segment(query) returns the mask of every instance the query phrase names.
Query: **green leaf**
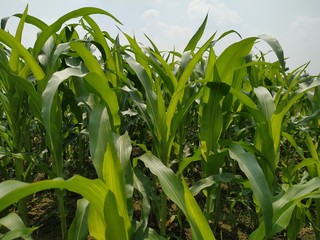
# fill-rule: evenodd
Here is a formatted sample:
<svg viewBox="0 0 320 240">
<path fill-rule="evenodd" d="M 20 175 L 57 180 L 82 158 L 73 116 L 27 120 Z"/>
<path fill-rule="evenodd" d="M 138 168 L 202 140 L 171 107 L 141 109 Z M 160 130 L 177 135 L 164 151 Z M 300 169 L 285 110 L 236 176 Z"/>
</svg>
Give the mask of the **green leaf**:
<svg viewBox="0 0 320 240">
<path fill-rule="evenodd" d="M 204 53 L 208 48 L 211 43 L 213 36 L 209 38 L 209 39 L 198 51 L 193 57 L 188 64 L 182 74 L 178 81 L 178 84 L 172 97 L 169 104 L 167 111 L 166 122 L 169 129 L 168 133 L 172 130 L 170 130 L 172 119 L 177 110 L 178 103 L 181 98 L 181 96 L 183 96 L 184 91 L 183 91 L 186 86 L 188 80 L 190 76 L 194 71 L 195 65 L 199 62 L 202 57 Z"/>
<path fill-rule="evenodd" d="M 93 14 L 102 14 L 110 17 L 114 20 L 120 24 L 122 23 L 118 20 L 111 14 L 101 9 L 92 7 L 83 7 L 85 8 L 80 8 L 76 10 L 70 12 L 61 17 L 51 25 L 44 29 L 39 35 L 35 43 L 33 52 L 34 56 L 38 56 L 43 46 L 50 36 L 54 35 L 61 28 L 64 23 L 73 18 L 90 15 Z"/>
<path fill-rule="evenodd" d="M 220 104 L 221 99 L 228 94 L 230 87 L 226 84 L 222 82 L 216 81 L 218 82 L 208 82 L 204 89 L 201 103 L 200 104 L 200 139 L 202 143 L 202 148 L 205 153 L 205 159 L 208 160 L 209 154 L 213 153 L 217 153 L 218 149 L 218 141 L 222 132 L 223 126 L 223 121 L 222 110 Z M 214 175 L 218 173 L 220 167 L 216 163 L 213 171 Z"/>
<path fill-rule="evenodd" d="M 168 64 L 162 57 L 160 54 L 153 52 L 149 52 L 152 57 L 147 58 L 147 60 L 154 69 L 159 75 L 159 76 L 161 79 L 165 84 L 169 91 L 170 95 L 172 95 L 177 85 L 177 80 L 171 68 Z"/>
<path fill-rule="evenodd" d="M 138 239 L 142 239 L 145 235 L 145 233 L 147 230 L 151 208 L 149 199 L 156 199 L 156 195 L 154 187 L 153 188 L 152 183 L 149 178 L 144 175 L 143 174 L 140 170 L 139 168 L 135 168 L 134 171 L 134 186 L 136 190 L 140 193 L 142 198 L 141 201 L 141 214 L 140 221 L 137 225 L 135 233 L 135 237 Z"/>
<path fill-rule="evenodd" d="M 7 240 L 18 239 L 22 238 L 28 240 L 32 240 L 33 238 L 31 236 L 32 232 L 36 229 L 28 228 L 23 228 L 25 229 L 20 229 L 12 230 L 7 233 L 3 235 L 0 234 L 1 240 Z"/>
<path fill-rule="evenodd" d="M 103 173 L 103 165 L 104 155 L 106 150 L 107 144 L 107 135 L 106 131 L 105 126 L 107 123 L 108 119 L 106 114 L 101 115 L 101 112 L 97 111 L 92 111 L 89 121 L 89 137 L 90 141 L 89 144 L 90 154 L 96 171 L 99 178 L 102 179 L 104 178 Z"/>
<path fill-rule="evenodd" d="M 96 42 L 100 44 L 104 50 L 106 66 L 109 70 L 105 73 L 108 79 L 112 84 L 115 88 L 117 86 L 116 77 L 115 73 L 111 73 L 108 71 L 115 72 L 116 72 L 115 62 L 111 53 L 110 47 L 109 47 L 105 37 L 98 25 L 91 17 L 85 15 L 84 20 L 89 24 L 92 29 L 90 32 Z"/>
<path fill-rule="evenodd" d="M 285 63 L 283 50 L 280 44 L 277 39 L 269 35 L 263 34 L 264 35 L 259 35 L 258 37 L 268 43 L 272 49 L 273 49 L 276 54 L 276 55 L 278 58 L 282 68 L 285 70 Z"/>
<path fill-rule="evenodd" d="M 319 199 L 320 197 L 318 189 L 320 185 L 320 177 L 316 177 L 304 184 L 299 184 L 291 186 L 280 198 L 273 203 L 273 211 L 272 230 L 269 231 L 268 234 L 272 235 L 285 229 L 289 224 L 291 220 L 293 211 L 297 204 L 298 204 L 304 199 L 311 198 L 315 198 Z M 250 239 L 261 239 L 265 234 L 264 222 L 259 225 L 258 229 L 253 232 L 250 236 Z"/>
<path fill-rule="evenodd" d="M 226 48 L 221 54 L 218 58 L 216 63 L 219 74 L 220 77 L 222 82 L 229 84 L 227 85 L 233 86 L 233 73 L 240 59 L 242 59 L 247 56 L 250 52 L 257 38 L 255 37 L 250 37 L 252 38 L 247 38 L 233 44 Z"/>
<path fill-rule="evenodd" d="M 270 121 L 272 116 L 275 111 L 275 106 L 273 100 L 273 99 L 270 93 L 265 87 L 261 86 L 254 89 L 254 93 L 255 93 L 259 101 L 261 108 L 261 109 L 265 116 L 268 122 L 269 121 Z"/>
<path fill-rule="evenodd" d="M 88 211 L 89 203 L 87 199 L 84 198 L 82 199 L 77 200 L 77 207 L 76 214 L 70 227 L 68 231 L 68 238 L 69 240 L 78 239 L 87 239 L 88 233 L 88 222 L 87 224 L 88 218 Z"/>
<path fill-rule="evenodd" d="M 151 154 L 145 154 L 138 158 L 150 169 L 153 174 L 157 176 L 161 185 L 162 189 L 169 198 L 182 210 L 186 217 L 191 227 L 194 239 L 215 239 L 213 234 L 208 223 L 199 206 L 195 200 L 186 184 L 180 181 L 176 176 L 171 169 L 167 167 L 157 158 Z"/>
<path fill-rule="evenodd" d="M 133 190 L 133 172 L 130 159 L 132 150 L 131 140 L 127 131 L 126 133 L 120 136 L 116 139 L 115 146 L 117 151 L 118 157 L 121 163 L 122 167 L 124 171 L 126 187 L 126 196 L 129 202 L 128 202 L 129 204 L 132 200 Z M 128 205 L 129 206 L 132 204 Z"/>
<path fill-rule="evenodd" d="M 287 99 L 283 99 L 279 104 L 274 114 L 273 115 L 271 120 L 272 124 L 271 123 L 273 137 L 274 145 L 274 149 L 277 149 L 280 143 L 280 139 L 281 135 L 283 118 L 293 105 L 301 99 L 307 91 L 312 89 L 320 85 L 320 78 L 316 78 L 310 85 L 306 82 L 301 83 L 298 90 L 291 95 L 293 95 L 289 100 Z"/>
<path fill-rule="evenodd" d="M 264 220 L 266 237 L 268 236 L 272 228 L 272 219 L 273 215 L 272 206 L 271 194 L 268 183 L 262 170 L 258 163 L 253 154 L 249 152 L 245 152 L 243 148 L 238 144 L 232 143 L 229 149 L 230 157 L 237 161 L 241 170 L 245 173 L 251 185 L 251 187 L 255 197 L 257 200 L 262 211 L 262 216 Z"/>
<path fill-rule="evenodd" d="M 55 176 L 61 176 L 62 172 L 63 164 L 62 156 L 61 123 L 61 109 L 59 112 L 60 105 L 61 103 L 56 98 L 55 100 L 56 93 L 60 84 L 71 76 L 82 76 L 84 75 L 79 69 L 69 68 L 64 69 L 64 70 L 54 73 L 48 83 L 42 95 L 42 113 L 43 123 L 45 127 L 48 144 L 50 148 L 54 163 L 54 173 L 58 175 Z"/>
<path fill-rule="evenodd" d="M 190 51 L 194 51 L 197 45 L 197 44 L 201 38 L 205 29 L 208 17 L 208 14 L 207 14 L 203 22 L 196 32 L 189 41 L 187 45 L 183 51 L 184 52 Z"/>
<path fill-rule="evenodd" d="M 144 70 L 147 74 L 150 79 L 152 75 L 150 67 L 148 64 L 146 59 L 146 55 L 145 55 L 135 39 L 128 35 L 129 34 L 124 33 L 125 36 L 128 41 L 133 52 L 135 57 L 135 60 L 142 66 Z M 127 56 L 126 57 L 127 59 Z"/>
<path fill-rule="evenodd" d="M 52 188 L 65 189 L 80 194 L 90 202 L 90 205 L 94 210 L 99 223 L 99 232 L 105 233 L 104 237 L 98 239 L 129 239 L 128 231 L 124 224 L 124 218 L 118 214 L 121 210 L 118 208 L 121 207 L 116 199 L 114 194 L 110 191 L 102 180 L 98 179 L 93 180 L 82 177 L 78 175 L 76 175 L 68 180 L 63 180 L 62 178 L 58 178 L 31 183 L 26 183 L 13 180 L 8 180 L 0 183 L 0 212 L 20 199 L 34 193 Z M 89 231 L 91 235 L 90 224 L 89 226 Z M 89 220 L 93 218 L 89 216 Z"/>
<path fill-rule="evenodd" d="M 37 91 L 36 90 L 34 86 L 31 82 L 16 75 L 12 73 L 11 72 L 9 69 L 0 62 L 0 68 L 4 69 L 7 73 L 11 81 L 16 82 L 14 83 L 22 87 L 25 92 L 27 93 L 32 105 L 32 109 L 31 110 L 35 117 L 42 121 L 41 110 L 41 97 Z"/>
<path fill-rule="evenodd" d="M 41 80 L 45 78 L 45 75 L 41 68 L 33 57 L 22 44 L 11 35 L 7 32 L 2 29 L 0 29 L 0 42 L 2 42 L 10 47 L 12 48 L 10 49 L 15 49 L 18 53 L 25 61 L 25 62 L 30 68 L 34 75 L 37 80 Z"/>
<path fill-rule="evenodd" d="M 80 56 L 84 62 L 89 72 L 85 77 L 86 82 L 89 87 L 90 85 L 90 90 L 94 91 L 97 95 L 101 97 L 108 108 L 111 114 L 112 118 L 112 125 L 115 127 L 120 127 L 119 106 L 117 96 L 112 88 L 110 88 L 108 80 L 105 75 L 102 69 L 100 64 L 90 51 L 80 42 L 73 42 L 69 44 Z"/>
<path fill-rule="evenodd" d="M 85 65 L 89 71 L 90 72 L 94 72 L 102 77 L 105 77 L 105 75 L 103 71 L 101 66 L 95 57 L 86 47 L 86 46 L 79 42 L 71 42 L 70 44 L 71 48 L 77 52 L 80 56 L 85 64 Z"/>
<path fill-rule="evenodd" d="M 33 16 L 29 15 L 27 15 L 25 19 L 25 22 L 33 25 L 37 27 L 41 30 L 45 29 L 48 25 L 46 23 L 39 19 Z M 14 16 L 20 18 L 22 18 L 23 15 L 21 14 L 16 14 L 12 16 Z"/>
<path fill-rule="evenodd" d="M 27 5 L 19 23 L 17 28 L 15 37 L 17 41 L 21 42 L 24 25 L 28 10 L 28 5 Z M 13 48 L 11 52 L 9 66 L 10 64 L 10 68 L 15 72 L 18 70 L 19 64 L 19 54 L 18 50 Z"/>
<path fill-rule="evenodd" d="M 131 221 L 128 213 L 126 192 L 124 171 L 122 166 L 118 157 L 117 150 L 115 144 L 114 134 L 109 118 L 107 110 L 103 105 L 96 105 L 92 111 L 92 115 L 94 115 L 98 120 L 99 118 L 103 119 L 100 130 L 105 136 L 104 142 L 100 144 L 106 146 L 105 151 L 103 156 L 102 167 L 102 178 L 110 192 L 108 195 L 111 199 L 115 199 L 116 204 L 116 208 L 119 214 L 120 219 L 115 219 L 115 221 L 118 221 L 119 227 L 123 233 L 126 237 L 123 239 L 128 239 L 131 233 Z"/>
<path fill-rule="evenodd" d="M 300 156 L 304 158 L 304 152 L 303 148 L 300 147 L 297 143 L 294 137 L 288 133 L 287 133 L 283 131 L 282 130 L 281 134 L 284 138 L 290 142 L 290 143 L 300 155 Z"/>
<path fill-rule="evenodd" d="M 110 120 L 114 131 L 118 132 L 121 123 L 119 111 L 119 105 L 118 101 L 117 96 L 114 89 L 109 87 L 106 79 L 104 75 L 102 78 L 102 76 L 94 72 L 90 72 L 84 77 L 86 85 L 89 89 L 89 90 L 97 95 L 102 99 L 104 104 L 107 108 L 109 112 L 111 117 Z"/>
<path fill-rule="evenodd" d="M 105 240 L 107 235 L 106 230 L 106 226 L 104 222 L 103 217 L 97 209 L 91 205 L 89 205 L 88 216 L 88 222 L 89 234 L 95 239 L 101 239 Z"/>
<path fill-rule="evenodd" d="M 11 239 L 20 238 L 18 237 L 28 240 L 32 240 L 32 236 L 31 235 L 33 231 L 37 229 L 38 228 L 27 228 L 20 217 L 15 213 L 11 213 L 6 216 L 0 219 L 0 227 L 3 226 L 9 230 L 9 232 L 5 233 L 2 237 L 1 239 L 5 239 L 9 240 Z"/>
<path fill-rule="evenodd" d="M 137 104 L 140 111 L 144 116 L 145 119 L 148 124 L 150 129 L 154 130 L 150 133 L 153 133 L 155 139 L 159 141 L 167 139 L 162 139 L 163 135 L 165 138 L 167 132 L 164 117 L 165 113 L 164 106 L 164 102 L 163 98 L 159 98 L 157 94 L 155 93 L 154 84 L 141 64 L 136 61 L 127 55 L 126 60 L 130 67 L 133 69 L 144 88 L 146 96 L 146 104 L 147 106 L 146 110 L 141 107 L 141 105 Z M 140 97 L 137 96 L 137 98 L 132 98 L 136 101 L 140 101 Z M 160 109 L 159 106 L 163 106 Z M 129 92 L 131 95 L 133 94 Z"/>
<path fill-rule="evenodd" d="M 213 185 L 216 181 L 214 179 L 212 175 L 211 176 L 201 179 L 192 185 L 192 187 L 190 187 L 190 191 L 191 191 L 193 196 L 195 196 L 204 189 L 209 187 Z"/>
</svg>

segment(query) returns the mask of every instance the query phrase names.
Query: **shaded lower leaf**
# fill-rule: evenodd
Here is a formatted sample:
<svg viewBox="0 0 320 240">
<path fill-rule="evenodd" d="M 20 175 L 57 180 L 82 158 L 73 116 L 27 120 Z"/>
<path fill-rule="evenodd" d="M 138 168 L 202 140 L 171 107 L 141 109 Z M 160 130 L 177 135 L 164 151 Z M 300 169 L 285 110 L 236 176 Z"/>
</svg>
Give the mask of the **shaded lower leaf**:
<svg viewBox="0 0 320 240">
<path fill-rule="evenodd" d="M 274 202 L 273 203 L 273 210 L 272 229 L 267 233 L 274 234 L 283 230 L 288 227 L 292 218 L 292 214 L 296 206 L 304 199 L 311 198 L 315 198 L 319 199 L 320 195 L 319 191 L 314 191 L 319 189 L 320 183 L 320 177 L 316 177 L 304 184 L 300 184 L 294 185 L 287 190 L 283 195 L 283 196 Z M 259 226 L 257 230 L 256 230 L 250 235 L 250 239 L 261 239 L 261 237 L 265 236 L 265 232 L 264 221 Z"/>
<path fill-rule="evenodd" d="M 7 239 L 8 240 L 12 239 L 19 238 L 19 237 L 27 240 L 31 240 L 32 239 L 31 235 L 33 231 L 37 229 L 38 228 L 27 228 L 20 217 L 15 213 L 11 213 L 6 216 L 0 219 L 0 229 L 2 225 L 3 226 L 8 229 L 9 229 L 9 231 L 3 235 L 0 234 L 0 238 L 3 240 Z"/>
<path fill-rule="evenodd" d="M 238 144 L 232 143 L 229 149 L 230 155 L 233 159 L 237 161 L 241 170 L 245 173 L 251 185 L 252 190 L 261 208 L 264 221 L 265 225 L 265 232 L 269 234 L 272 228 L 272 219 L 273 215 L 271 195 L 268 183 L 262 170 L 258 162 L 253 154 L 249 152 L 245 152 L 243 148 Z"/>
<path fill-rule="evenodd" d="M 61 178 L 56 178 L 51 180 L 47 180 L 31 183 L 25 183 L 14 180 L 10 180 L 0 183 L 0 211 L 26 196 L 44 190 L 54 188 L 65 189 L 80 194 L 90 202 L 90 206 L 94 208 L 96 212 L 96 217 L 100 225 L 99 231 L 106 232 L 105 236 L 108 236 L 108 239 L 128 239 L 128 226 L 125 228 L 123 218 L 119 213 L 116 200 L 113 193 L 109 191 L 103 181 L 99 179 L 92 180 L 76 175 L 67 181 Z M 105 237 L 100 239 L 106 239 Z"/>
<path fill-rule="evenodd" d="M 212 231 L 208 223 L 199 206 L 195 200 L 186 184 L 180 181 L 171 169 L 165 166 L 158 158 L 151 154 L 145 154 L 138 158 L 143 161 L 146 166 L 150 169 L 152 173 L 156 175 L 158 178 L 162 188 L 166 195 L 174 202 L 175 202 L 185 215 L 191 227 L 194 240 L 195 239 L 215 239 Z"/>
<path fill-rule="evenodd" d="M 71 239 L 76 239 L 80 240 L 82 239 L 86 239 L 88 234 L 88 222 L 87 224 L 88 218 L 88 212 L 89 202 L 84 197 L 83 199 L 79 199 L 77 202 L 77 208 L 75 217 L 68 231 L 68 239 L 73 240 Z"/>
</svg>

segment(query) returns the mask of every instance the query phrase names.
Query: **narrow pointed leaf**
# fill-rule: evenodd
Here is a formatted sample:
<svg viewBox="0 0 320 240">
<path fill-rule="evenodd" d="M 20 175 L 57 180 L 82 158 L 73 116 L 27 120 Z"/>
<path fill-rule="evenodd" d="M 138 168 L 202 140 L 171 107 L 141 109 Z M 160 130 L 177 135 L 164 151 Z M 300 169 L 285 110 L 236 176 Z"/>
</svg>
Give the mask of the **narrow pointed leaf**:
<svg viewBox="0 0 320 240">
<path fill-rule="evenodd" d="M 27 5 L 22 16 L 20 20 L 17 28 L 15 37 L 18 42 L 21 42 L 22 38 L 22 34 L 26 17 L 27 15 L 28 9 L 28 5 Z M 19 54 L 18 50 L 13 48 L 11 53 L 9 65 L 10 65 L 11 69 L 15 72 L 18 70 L 19 62 Z"/>
<path fill-rule="evenodd" d="M 193 57 L 188 64 L 185 70 L 178 81 L 178 84 L 168 106 L 166 120 L 167 125 L 169 128 L 171 125 L 172 119 L 177 109 L 178 103 L 180 99 L 183 95 L 183 91 L 190 76 L 193 72 L 196 65 L 202 57 L 204 53 L 208 48 L 212 40 L 213 36 L 209 38 L 209 39 L 198 51 Z"/>
<path fill-rule="evenodd" d="M 203 22 L 196 32 L 189 41 L 187 45 L 183 51 L 184 52 L 190 51 L 194 51 L 198 43 L 202 36 L 205 29 L 208 17 L 208 14 L 207 14 Z"/>
<path fill-rule="evenodd" d="M 76 214 L 70 227 L 68 231 L 68 239 L 86 239 L 88 235 L 88 222 L 87 224 L 88 218 L 88 212 L 89 202 L 84 197 L 83 199 L 79 199 L 77 202 L 77 207 Z"/>
</svg>

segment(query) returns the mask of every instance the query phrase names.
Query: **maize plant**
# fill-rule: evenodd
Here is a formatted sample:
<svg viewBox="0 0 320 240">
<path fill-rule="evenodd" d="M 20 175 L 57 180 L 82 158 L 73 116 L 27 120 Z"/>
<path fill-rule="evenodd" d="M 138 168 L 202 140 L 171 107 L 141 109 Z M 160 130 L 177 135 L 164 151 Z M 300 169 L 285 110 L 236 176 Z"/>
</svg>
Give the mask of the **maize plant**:
<svg viewBox="0 0 320 240">
<path fill-rule="evenodd" d="M 307 64 L 291 71 L 287 68 L 283 48 L 275 38 L 266 35 L 244 38 L 233 29 L 218 36 L 214 33 L 200 45 L 207 24 L 208 15 L 181 52 L 159 49 L 150 38 L 146 36 L 150 46 L 143 45 L 134 37 L 121 31 L 113 37 L 94 20 L 96 14 L 104 15 L 121 29 L 122 22 L 105 10 L 89 7 L 77 9 L 62 16 L 50 25 L 28 14 L 28 5 L 24 12 L 13 16 L 20 19 L 14 36 L 5 29 L 11 18 L 3 18 L 1 22 L 0 39 L 0 239 L 39 239 L 44 227 L 53 229 L 54 239 L 188 239 L 239 239 L 237 233 L 242 232 L 246 239 L 270 239 L 275 236 L 294 240 L 301 235 L 300 229 L 312 227 L 312 237 L 320 238 L 320 178 L 319 149 L 320 77 L 307 75 Z M 32 217 L 35 197 L 44 198 L 53 195 L 52 215 L 59 215 L 51 224 L 48 210 L 38 218 Z M 38 29 L 39 33 L 33 45 L 28 49 L 20 43 L 25 23 Z M 263 53 L 255 54 L 252 49 L 258 41 L 266 41 L 278 59 L 274 62 L 267 62 Z M 219 56 L 215 50 L 215 44 L 229 34 L 238 34 L 239 40 L 228 46 Z M 55 222 L 60 222 L 58 234 Z M 41 215 L 36 205 L 36 214 Z M 120 35 L 124 36 L 123 44 Z"/>
</svg>

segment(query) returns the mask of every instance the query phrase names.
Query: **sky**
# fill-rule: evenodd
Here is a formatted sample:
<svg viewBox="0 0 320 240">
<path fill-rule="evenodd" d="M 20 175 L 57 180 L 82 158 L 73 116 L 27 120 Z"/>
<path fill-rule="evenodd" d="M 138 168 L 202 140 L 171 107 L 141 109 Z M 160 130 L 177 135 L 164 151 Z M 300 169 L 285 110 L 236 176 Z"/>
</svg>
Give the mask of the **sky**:
<svg viewBox="0 0 320 240">
<path fill-rule="evenodd" d="M 49 24 L 68 12 L 86 6 L 103 8 L 121 21 L 122 25 L 117 24 L 105 16 L 94 16 L 101 29 L 108 32 L 114 37 L 119 33 L 121 41 L 125 41 L 123 35 L 118 28 L 130 35 L 135 35 L 138 41 L 146 45 L 150 45 L 146 39 L 145 34 L 153 41 L 160 50 L 175 50 L 182 51 L 192 36 L 197 30 L 208 13 L 208 20 L 202 40 L 203 44 L 216 31 L 218 36 L 229 30 L 235 30 L 244 38 L 266 34 L 273 36 L 280 42 L 287 60 L 287 65 L 291 71 L 310 61 L 307 72 L 312 75 L 320 75 L 320 0 L 314 0 L 237 0 L 125 0 L 54 0 L 50 1 L 40 0 L 0 0 L 1 5 L 0 12 L 0 18 L 23 12 L 27 4 L 29 4 L 29 14 L 34 16 Z M 219 41 L 215 48 L 217 54 L 221 53 L 227 46 L 240 39 L 236 34 L 232 34 Z M 23 44 L 32 46 L 36 37 L 37 29 L 28 26 L 24 33 Z M 267 45 L 259 42 L 254 48 L 268 53 L 266 58 L 271 61 L 276 60 L 275 55 Z M 18 20 L 11 17 L 7 24 L 7 30 L 13 33 Z"/>
</svg>

